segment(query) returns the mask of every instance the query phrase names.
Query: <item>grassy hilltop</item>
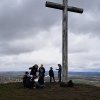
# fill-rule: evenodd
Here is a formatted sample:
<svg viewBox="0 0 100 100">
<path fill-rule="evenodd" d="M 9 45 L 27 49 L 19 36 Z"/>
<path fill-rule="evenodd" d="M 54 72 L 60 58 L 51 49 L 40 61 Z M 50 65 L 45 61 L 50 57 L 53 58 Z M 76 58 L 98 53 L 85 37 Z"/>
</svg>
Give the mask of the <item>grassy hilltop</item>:
<svg viewBox="0 0 100 100">
<path fill-rule="evenodd" d="M 31 89 L 23 88 L 22 83 L 9 83 L 7 84 L 1 84 L 0 87 L 0 100 L 100 100 L 100 87 L 92 86 L 91 85 L 79 84 L 76 85 L 72 88 L 69 87 L 65 88 L 59 86 L 59 84 L 55 83 L 57 84 L 52 84 L 54 83 L 50 84 L 50 83 L 46 84 L 46 87 L 42 89 Z"/>
</svg>

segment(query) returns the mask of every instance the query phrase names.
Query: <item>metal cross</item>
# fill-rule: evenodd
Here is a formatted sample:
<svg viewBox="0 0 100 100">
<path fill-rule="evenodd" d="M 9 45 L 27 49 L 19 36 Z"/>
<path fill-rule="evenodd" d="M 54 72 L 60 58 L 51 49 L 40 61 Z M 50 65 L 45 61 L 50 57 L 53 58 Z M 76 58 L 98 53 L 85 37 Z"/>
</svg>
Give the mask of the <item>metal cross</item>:
<svg viewBox="0 0 100 100">
<path fill-rule="evenodd" d="M 63 0 L 63 4 L 60 4 L 46 1 L 46 7 L 48 7 L 58 9 L 63 11 L 63 15 L 62 26 L 62 82 L 66 84 L 68 80 L 68 11 L 73 12 L 79 13 L 83 13 L 83 9 L 81 8 L 74 7 L 68 6 L 68 0 Z"/>
</svg>

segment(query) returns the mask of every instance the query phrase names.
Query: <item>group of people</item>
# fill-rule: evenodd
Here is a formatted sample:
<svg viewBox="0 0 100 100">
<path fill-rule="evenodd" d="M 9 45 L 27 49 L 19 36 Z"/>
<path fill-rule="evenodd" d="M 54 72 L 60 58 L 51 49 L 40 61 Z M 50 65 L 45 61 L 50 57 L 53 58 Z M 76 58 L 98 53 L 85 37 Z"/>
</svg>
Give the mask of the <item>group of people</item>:
<svg viewBox="0 0 100 100">
<path fill-rule="evenodd" d="M 29 75 L 29 72 L 25 72 L 25 74 L 23 78 L 23 83 L 24 87 L 32 88 L 38 86 L 44 87 L 44 81 L 45 73 L 45 69 L 42 63 L 39 69 L 37 64 L 35 64 L 35 65 L 29 68 L 29 70 L 31 70 Z M 38 76 L 38 84 L 36 84 L 34 80 L 37 78 Z M 37 76 L 37 71 L 39 73 Z"/>
<path fill-rule="evenodd" d="M 52 67 L 51 66 L 49 71 L 50 81 L 51 84 L 52 80 L 55 82 L 54 72 Z M 55 70 L 58 70 L 58 79 L 60 83 L 61 81 L 61 75 L 62 69 L 61 64 L 58 64 L 58 66 L 59 68 Z"/>
<path fill-rule="evenodd" d="M 42 63 L 40 67 L 36 64 L 35 65 L 29 68 L 30 71 L 31 69 L 30 73 L 26 71 L 24 76 L 23 79 L 23 83 L 24 87 L 31 88 L 36 87 L 34 88 L 38 87 L 36 88 L 43 87 L 44 87 L 44 83 L 45 73 L 45 69 Z M 54 72 L 52 67 L 50 67 L 49 73 L 50 81 L 51 84 L 52 80 L 55 82 L 55 77 Z M 58 64 L 58 69 L 55 70 L 58 70 L 58 80 L 60 84 L 61 82 L 62 67 L 61 64 Z M 67 84 L 68 87 L 73 87 L 73 84 L 72 80 L 69 80 Z M 35 79 L 38 79 L 37 83 L 36 81 L 35 83 Z"/>
<path fill-rule="evenodd" d="M 29 74 L 29 72 L 25 72 L 25 74 L 23 78 L 23 83 L 24 87 L 32 88 L 35 87 L 44 87 L 44 81 L 45 73 L 45 69 L 42 63 L 40 67 L 36 64 L 35 65 L 29 68 L 29 70 L 31 70 Z M 52 78 L 55 83 L 55 81 L 54 72 L 52 67 L 50 67 L 49 74 L 50 78 L 50 82 L 52 82 Z M 60 83 L 61 81 L 61 73 L 62 71 L 61 66 L 59 63 L 58 66 L 59 68 L 55 70 L 58 70 L 58 79 Z M 34 81 L 38 76 L 38 83 L 34 83 L 36 82 Z"/>
</svg>

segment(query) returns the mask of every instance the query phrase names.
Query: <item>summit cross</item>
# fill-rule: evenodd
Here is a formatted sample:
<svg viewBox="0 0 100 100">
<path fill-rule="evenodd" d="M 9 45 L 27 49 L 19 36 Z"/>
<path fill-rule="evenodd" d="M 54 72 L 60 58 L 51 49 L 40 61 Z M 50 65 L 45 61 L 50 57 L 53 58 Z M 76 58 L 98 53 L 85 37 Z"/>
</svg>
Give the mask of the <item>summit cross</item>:
<svg viewBox="0 0 100 100">
<path fill-rule="evenodd" d="M 68 11 L 78 13 L 83 13 L 83 9 L 81 8 L 74 7 L 70 6 L 68 6 L 68 0 L 63 0 L 63 3 L 61 4 L 51 2 L 47 1 L 46 0 L 46 5 L 45 3 L 46 7 L 48 7 L 56 9 L 62 10 L 62 16 L 63 14 L 62 23 L 62 82 L 66 84 L 68 80 Z"/>
</svg>

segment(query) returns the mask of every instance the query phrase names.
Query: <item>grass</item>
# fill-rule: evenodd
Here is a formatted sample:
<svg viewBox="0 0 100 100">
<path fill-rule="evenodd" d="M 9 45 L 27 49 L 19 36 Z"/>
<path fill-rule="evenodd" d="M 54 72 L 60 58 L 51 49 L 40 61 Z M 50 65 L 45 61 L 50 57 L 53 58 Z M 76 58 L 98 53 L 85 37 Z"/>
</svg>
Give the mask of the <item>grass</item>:
<svg viewBox="0 0 100 100">
<path fill-rule="evenodd" d="M 7 84 L 1 84 L 0 87 L 0 100 L 100 100 L 100 87 L 93 86 L 91 85 L 81 84 L 77 84 L 72 88 L 69 87 L 65 88 L 59 86 L 59 84 L 55 83 L 57 84 L 51 83 L 53 84 L 47 83 L 45 88 L 41 89 L 31 89 L 23 88 L 23 87 L 22 83 L 9 83 Z"/>
</svg>

